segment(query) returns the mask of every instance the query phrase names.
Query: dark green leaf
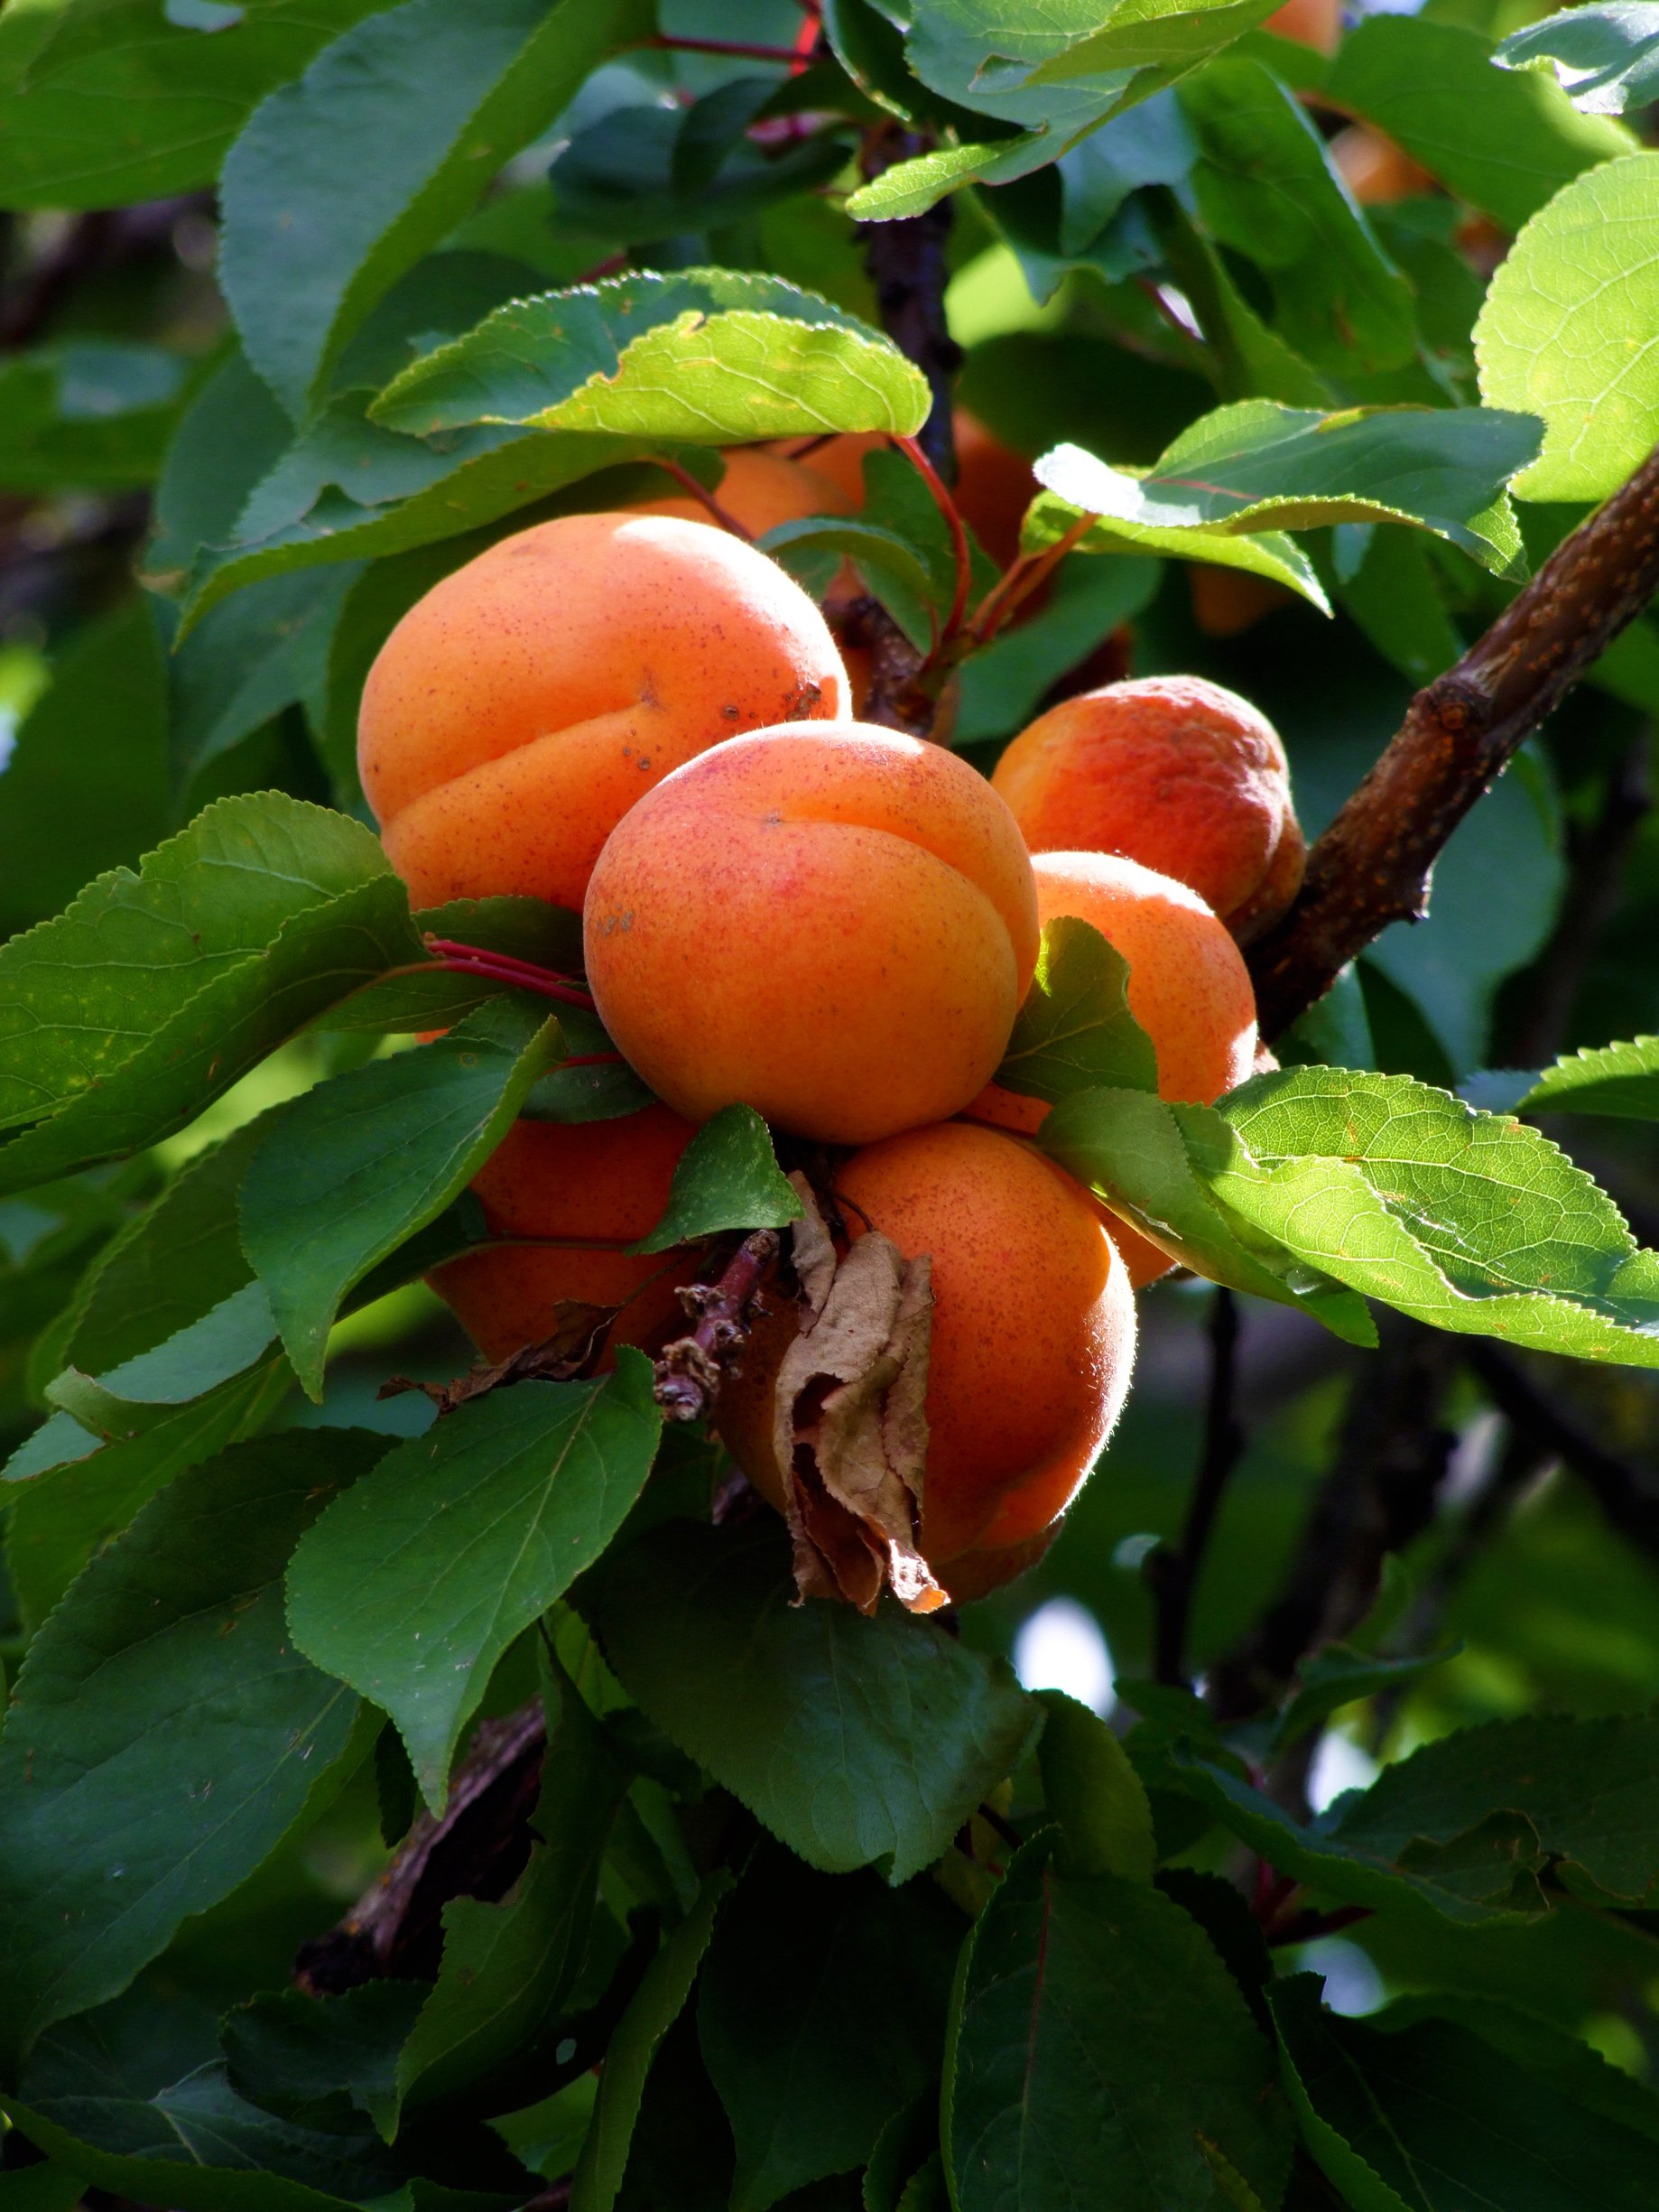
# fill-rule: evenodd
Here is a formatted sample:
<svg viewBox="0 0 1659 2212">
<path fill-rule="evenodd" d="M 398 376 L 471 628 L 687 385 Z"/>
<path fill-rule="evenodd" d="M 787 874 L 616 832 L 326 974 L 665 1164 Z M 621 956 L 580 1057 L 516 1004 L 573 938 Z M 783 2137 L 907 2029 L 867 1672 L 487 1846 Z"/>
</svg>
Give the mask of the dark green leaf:
<svg viewBox="0 0 1659 2212">
<path fill-rule="evenodd" d="M 1265 2204 L 1277 2203 L 1290 2156 L 1284 2113 L 1271 2093 L 1273 2058 L 1237 1988 L 1195 1922 L 1154 1887 L 1108 1875 L 1061 1875 L 1051 1863 L 1052 1838 L 1043 1836 L 1021 1852 L 975 1928 L 960 1978 L 947 2064 L 945 2155 L 959 2212 L 1057 2212 L 1076 2206 L 1079 2176 L 1117 2212 L 1208 2212 L 1218 2203 L 1218 2159 Z"/>
<path fill-rule="evenodd" d="M 419 1982 L 390 1980 L 366 1983 L 335 1997 L 321 1998 L 295 1990 L 264 1993 L 227 2014 L 220 2031 L 230 2087 L 240 2095 L 280 2117 L 326 2127 L 355 2110 L 375 2121 L 394 2099 L 399 2054 L 429 1994 Z"/>
<path fill-rule="evenodd" d="M 46 1402 L 70 1414 L 89 1431 L 115 1442 L 137 1435 L 172 1410 L 241 1374 L 259 1360 L 272 1342 L 275 1325 L 263 1285 L 248 1282 L 162 1343 L 96 1377 L 72 1366 L 53 1379 L 45 1389 Z"/>
<path fill-rule="evenodd" d="M 1036 1692 L 1047 1715 L 1037 1750 L 1046 1809 L 1061 1831 L 1055 1861 L 1062 1873 L 1088 1876 L 1108 1874 L 1145 1882 L 1152 1880 L 1157 1853 L 1146 1794 L 1117 1736 L 1092 1711 L 1061 1691 L 1051 1689 Z"/>
<path fill-rule="evenodd" d="M 181 418 L 167 455 L 154 498 L 154 534 L 144 562 L 145 580 L 154 590 L 177 592 L 203 548 L 229 541 L 247 496 L 281 458 L 292 439 L 292 426 L 269 390 L 236 348 L 200 386 Z"/>
<path fill-rule="evenodd" d="M 559 1027 L 501 999 L 423 1047 L 336 1077 L 266 1116 L 264 1137 L 247 1168 L 238 1201 L 244 1249 L 270 1298 L 271 1310 L 303 1388 L 320 1402 L 329 1334 L 343 1297 L 371 1269 L 439 1216 L 505 1136 L 529 1088 L 559 1048 Z"/>
<path fill-rule="evenodd" d="M 965 1819 L 1027 1751 L 1042 1716 L 1006 1668 L 891 1606 L 871 1619 L 830 1603 L 794 1606 L 783 1534 L 768 1527 L 724 1531 L 676 1521 L 650 1531 L 587 1579 L 578 1595 L 623 1687 L 665 1733 L 811 1866 L 839 1873 L 874 1863 L 897 1885 L 940 1856 Z"/>
<path fill-rule="evenodd" d="M 86 1573 L 30 1649 L 0 1743 L 0 1924 L 10 1978 L 4 2038 L 14 2060 L 49 2023 L 117 1993 L 167 1943 L 183 1918 L 222 1898 L 275 1847 L 348 1746 L 357 1701 L 294 1652 L 283 1618 L 281 1578 L 294 1540 L 336 1490 L 385 1451 L 385 1438 L 337 1430 L 245 1444 L 177 1480 Z"/>
<path fill-rule="evenodd" d="M 889 341 L 842 310 L 780 279 L 715 267 L 663 274 L 642 273 L 502 308 L 468 336 L 428 356 L 397 379 L 374 405 L 375 421 L 421 436 L 477 423 L 515 424 L 628 439 L 722 444 L 834 430 L 915 432 L 928 411 L 926 381 Z"/>
<path fill-rule="evenodd" d="M 1450 190 L 1512 230 L 1516 229 L 1563 184 L 1581 172 L 1629 150 L 1633 141 L 1620 126 L 1606 119 L 1579 115 L 1555 83 L 1534 71 L 1509 72 L 1492 67 L 1492 46 L 1478 32 L 1453 23 L 1392 15 L 1367 20 L 1344 39 L 1325 86 L 1332 104 L 1375 125 Z"/>
<path fill-rule="evenodd" d="M 1128 963 L 1091 925 L 1071 916 L 1061 916 L 1044 926 L 1036 971 L 995 1080 L 1005 1087 L 1052 1103 L 1076 1091 L 1099 1087 L 1156 1092 L 1157 1070 L 1154 1043 L 1131 1015 L 1127 999 Z"/>
<path fill-rule="evenodd" d="M 802 1216 L 802 1202 L 779 1168 L 766 1124 L 752 1108 L 738 1103 L 720 1111 L 694 1135 L 675 1166 L 668 1203 L 661 1221 L 631 1250 L 652 1254 L 726 1229 L 780 1228 Z"/>
<path fill-rule="evenodd" d="M 345 599 L 362 571 L 349 562 L 329 570 L 268 578 L 213 611 L 186 637 L 174 658 L 174 709 L 171 751 L 173 780 L 182 791 L 198 773 L 289 706 L 312 701 L 322 692 L 332 634 Z"/>
<path fill-rule="evenodd" d="M 1611 5 L 1575 7 L 1511 33 L 1497 46 L 1492 58 L 1500 68 L 1526 70 L 1543 61 L 1554 64 L 1553 74 L 1574 106 L 1586 114 L 1617 114 L 1650 104 L 1659 94 L 1659 9 L 1649 0 L 1611 0 Z"/>
<path fill-rule="evenodd" d="M 695 1906 L 650 1964 L 609 2044 L 589 2130 L 576 2170 L 570 2212 L 610 2212 L 620 2191 L 648 2073 L 657 2049 L 686 2004 L 713 1931 L 716 1917 L 733 1880 L 729 1870 L 718 1869 L 707 1877 Z"/>
<path fill-rule="evenodd" d="M 648 1362 L 625 1348 L 615 1375 L 597 1383 L 522 1382 L 467 1401 L 424 1436 L 408 1440 L 334 1505 L 299 1547 L 290 1577 L 290 1618 L 295 1640 L 321 1665 L 349 1680 L 397 1721 L 428 1803 L 440 1811 L 447 1794 L 450 1758 L 461 1728 L 485 1691 L 496 1659 L 603 1551 L 635 1500 L 652 1464 L 659 1429 Z"/>
<path fill-rule="evenodd" d="M 943 2036 L 947 2002 L 962 1931 L 960 1917 L 938 1891 L 924 1883 L 893 1892 L 869 1875 L 848 1879 L 813 1873 L 776 1848 L 759 1854 L 723 1913 L 698 1990 L 702 2054 L 732 2127 L 737 2152 L 731 2212 L 765 2212 L 794 2188 L 864 2165 L 885 2121 L 932 2080 Z"/>
<path fill-rule="evenodd" d="M 1598 1113 L 1640 1120 L 1659 1119 L 1659 1037 L 1645 1036 L 1600 1047 L 1587 1047 L 1563 1057 L 1543 1071 L 1517 1101 L 1517 1111 L 1531 1112 L 1566 1111 Z"/>
<path fill-rule="evenodd" d="M 820 594 L 844 558 L 853 560 L 869 588 L 920 651 L 927 651 L 931 640 L 926 611 L 935 604 L 931 573 L 915 548 L 898 534 L 859 517 L 830 517 L 788 521 L 765 533 L 761 545 L 810 590 Z"/>
<path fill-rule="evenodd" d="M 1383 1658 L 1335 1642 L 1323 1648 L 1300 1668 L 1295 1694 L 1277 1721 L 1274 1733 L 1274 1753 L 1290 1746 L 1343 1706 L 1386 1691 L 1399 1690 L 1461 1652 L 1460 1641 L 1434 1652 L 1413 1657 Z"/>
<path fill-rule="evenodd" d="M 18 493 L 73 489 L 115 491 L 146 486 L 156 477 L 184 380 L 185 364 L 180 357 L 153 347 L 107 340 L 80 340 L 10 355 L 0 369 L 0 488 Z"/>
<path fill-rule="evenodd" d="M 256 111 L 226 162 L 220 192 L 224 230 L 219 274 L 249 358 L 298 422 L 310 414 L 332 360 L 376 299 L 477 202 L 502 163 L 549 124 L 598 61 L 651 30 L 650 10 L 631 0 L 409 0 L 371 17 L 323 51 L 299 81 L 274 93 Z"/>
</svg>

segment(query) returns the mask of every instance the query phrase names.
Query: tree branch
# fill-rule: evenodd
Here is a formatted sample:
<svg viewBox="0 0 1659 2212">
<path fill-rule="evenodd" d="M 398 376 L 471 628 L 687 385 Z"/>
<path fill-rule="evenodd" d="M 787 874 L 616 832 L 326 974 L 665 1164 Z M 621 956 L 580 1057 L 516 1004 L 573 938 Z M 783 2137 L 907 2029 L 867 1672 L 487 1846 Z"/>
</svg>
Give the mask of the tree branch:
<svg viewBox="0 0 1659 2212">
<path fill-rule="evenodd" d="M 917 441 L 947 485 L 954 481 L 956 473 L 952 416 L 953 380 L 963 356 L 949 332 L 943 302 L 947 281 L 946 247 L 953 218 L 952 198 L 948 194 L 924 214 L 889 221 L 863 223 L 857 228 L 867 272 L 875 287 L 882 327 L 899 348 L 925 375 L 933 395 L 932 408 Z M 865 180 L 871 181 L 893 165 L 929 151 L 931 140 L 894 125 L 877 127 L 867 134 L 860 161 Z"/>
<path fill-rule="evenodd" d="M 748 1339 L 752 1306 L 765 1277 L 778 1257 L 781 1243 L 775 1231 L 762 1228 L 746 1238 L 716 1282 L 691 1286 L 678 1292 L 681 1302 L 697 1324 L 691 1334 L 669 1343 L 656 1362 L 655 1399 L 669 1419 L 681 1423 L 695 1420 L 712 1409 L 726 1370 Z"/>
<path fill-rule="evenodd" d="M 1154 1678 L 1160 1683 L 1186 1687 L 1185 1644 L 1193 1593 L 1225 1487 L 1244 1449 L 1244 1432 L 1235 1409 L 1239 1321 L 1237 1299 L 1225 1287 L 1218 1286 L 1213 1295 L 1209 1322 L 1210 1367 L 1202 1450 L 1180 1542 L 1173 1549 L 1161 1546 L 1146 1559 L 1146 1576 L 1154 1595 Z"/>
<path fill-rule="evenodd" d="M 1571 534 L 1488 631 L 1452 668 L 1416 694 L 1400 731 L 1311 852 L 1302 890 L 1284 918 L 1248 951 L 1264 1037 L 1274 1038 L 1327 991 L 1341 970 L 1392 922 L 1423 917 L 1433 862 L 1452 832 L 1523 743 L 1659 587 L 1659 455 L 1656 451 L 1606 505 Z"/>
</svg>

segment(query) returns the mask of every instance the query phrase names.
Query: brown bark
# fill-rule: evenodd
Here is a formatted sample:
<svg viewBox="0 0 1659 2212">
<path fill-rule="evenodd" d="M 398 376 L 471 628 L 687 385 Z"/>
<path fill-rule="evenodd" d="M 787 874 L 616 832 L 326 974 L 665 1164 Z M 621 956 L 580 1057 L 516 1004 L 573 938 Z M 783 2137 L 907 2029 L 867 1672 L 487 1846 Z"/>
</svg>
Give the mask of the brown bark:
<svg viewBox="0 0 1659 2212">
<path fill-rule="evenodd" d="M 1279 1036 L 1328 990 L 1341 970 L 1392 922 L 1423 918 L 1433 862 L 1462 817 L 1612 639 L 1644 609 L 1659 585 L 1659 452 L 1655 452 L 1604 506 L 1570 535 L 1496 622 L 1453 667 L 1418 692 L 1397 735 L 1311 850 L 1302 889 L 1287 915 L 1248 952 L 1264 1036 Z"/>
</svg>

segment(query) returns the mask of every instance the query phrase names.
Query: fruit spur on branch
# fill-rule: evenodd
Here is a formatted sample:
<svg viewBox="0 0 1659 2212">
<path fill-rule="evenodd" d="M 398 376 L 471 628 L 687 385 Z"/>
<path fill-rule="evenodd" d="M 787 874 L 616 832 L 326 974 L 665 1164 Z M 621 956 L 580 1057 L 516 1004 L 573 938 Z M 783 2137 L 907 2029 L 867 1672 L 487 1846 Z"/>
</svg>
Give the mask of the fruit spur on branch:
<svg viewBox="0 0 1659 2212">
<path fill-rule="evenodd" d="M 366 683 L 358 734 L 363 785 L 417 905 L 517 894 L 580 915 L 584 972 L 564 975 L 436 939 L 434 957 L 540 990 L 604 1031 L 598 1060 L 638 1081 L 607 1120 L 519 1120 L 474 1180 L 490 1239 L 431 1278 L 489 1362 L 579 1346 L 564 1371 L 609 1364 L 623 1343 L 658 1358 L 659 1399 L 672 1416 L 706 1418 L 743 1476 L 790 1524 L 799 1592 L 874 1608 L 885 1586 L 915 1611 L 981 1596 L 1035 1562 L 1111 1438 L 1135 1363 L 1136 1291 L 1175 1264 L 1033 1142 L 1050 1107 L 997 1081 L 1050 925 L 1069 916 L 1097 930 L 1126 964 L 1127 1010 L 1153 1046 L 1162 1097 L 1207 1105 L 1248 1076 L 1258 1054 L 1254 997 L 1239 947 L 1294 897 L 1304 852 L 1277 734 L 1245 700 L 1196 677 L 1125 681 L 1063 701 L 1016 737 L 990 776 L 931 739 L 852 717 L 857 695 L 823 610 L 752 538 L 786 520 L 856 512 L 872 437 L 735 450 L 712 490 L 693 480 L 622 512 L 573 514 L 505 538 L 431 590 L 392 631 Z M 697 1130 L 732 1107 L 763 1117 L 802 1213 L 789 1228 L 644 1251 Z M 978 527 L 1006 560 L 974 617 L 965 591 L 916 678 L 922 686 L 1043 589 L 1054 560 L 1019 553 L 1018 509 L 1033 487 L 969 435 Z M 825 595 L 830 616 L 857 583 L 847 570 Z M 957 503 L 931 480 L 965 548 Z"/>
</svg>

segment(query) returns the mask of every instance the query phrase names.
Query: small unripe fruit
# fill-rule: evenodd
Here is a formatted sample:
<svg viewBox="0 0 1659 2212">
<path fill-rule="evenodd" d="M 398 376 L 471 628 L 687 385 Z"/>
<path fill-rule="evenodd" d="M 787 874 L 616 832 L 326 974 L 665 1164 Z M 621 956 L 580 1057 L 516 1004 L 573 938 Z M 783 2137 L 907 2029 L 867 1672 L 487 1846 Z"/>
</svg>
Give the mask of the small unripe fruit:
<svg viewBox="0 0 1659 2212">
<path fill-rule="evenodd" d="M 874 728 L 796 723 L 729 741 L 681 767 L 641 800 L 613 832 L 595 869 L 583 913 L 587 973 L 603 1022 L 620 1050 L 656 1093 L 693 1121 L 742 1101 L 789 1130 L 825 1141 L 857 1144 L 950 1115 L 969 1101 L 996 1067 L 1035 964 L 1038 929 L 1032 868 L 1012 815 L 982 776 L 942 748 Z"/>
<path fill-rule="evenodd" d="M 667 1203 L 674 1168 L 693 1132 L 690 1126 L 660 1104 L 625 1117 L 575 1125 L 518 1120 L 473 1181 L 490 1231 L 496 1237 L 569 1240 L 572 1248 L 592 1240 L 599 1246 L 634 1241 L 654 1227 Z M 505 1246 L 461 1257 L 435 1271 L 431 1280 L 488 1360 L 499 1360 L 550 1336 L 561 1302 L 621 1307 L 609 1338 L 612 1344 L 648 1343 L 682 1318 L 676 1287 L 692 1279 L 696 1267 L 678 1252 L 635 1256 L 618 1250 Z"/>
<path fill-rule="evenodd" d="M 800 717 L 845 720 L 848 710 L 846 674 L 819 609 L 776 563 L 728 533 L 672 517 L 622 514 L 570 515 L 506 538 L 436 585 L 397 625 L 369 672 L 359 715 L 360 774 L 391 860 L 420 906 L 459 897 L 518 892 L 578 908 L 604 839 L 635 800 L 681 763 L 737 732 Z"/>
<path fill-rule="evenodd" d="M 1193 888 L 1230 928 L 1259 930 L 1290 902 L 1300 884 L 1302 843 L 1291 797 L 1288 766 L 1281 740 L 1267 719 L 1239 695 L 1200 677 L 1162 676 L 1119 683 L 1063 702 L 1033 722 L 1006 748 L 992 780 L 1010 805 L 1033 852 L 1093 850 L 1121 853 Z"/>
<path fill-rule="evenodd" d="M 1136 1336 L 1133 1295 L 1112 1241 L 1086 1194 L 1033 1148 L 997 1133 L 955 1122 L 909 1131 L 860 1150 L 838 1171 L 835 1188 L 855 1240 L 868 1223 L 911 1258 L 930 1254 L 934 1297 L 926 1405 L 928 1435 L 919 1547 L 939 1580 L 957 1597 L 977 1595 L 1033 1563 L 1108 1439 L 1127 1390 Z M 720 1429 L 740 1466 L 780 1510 L 784 1486 L 771 1447 L 770 1385 L 795 1324 L 787 1310 L 746 1355 L 741 1379 L 722 1392 Z"/>
</svg>

